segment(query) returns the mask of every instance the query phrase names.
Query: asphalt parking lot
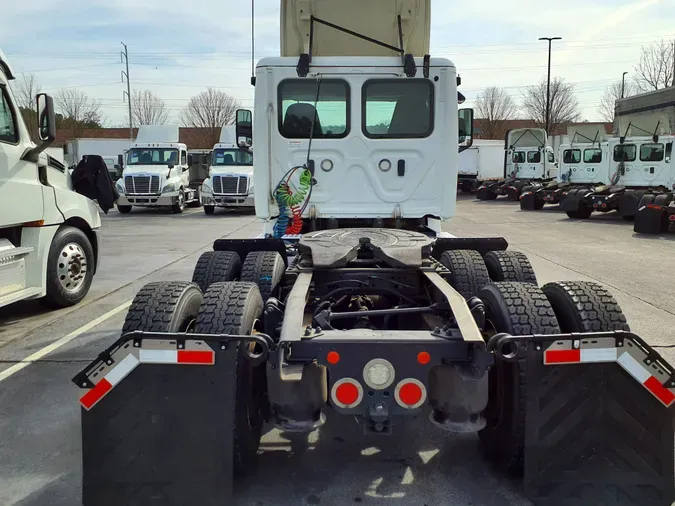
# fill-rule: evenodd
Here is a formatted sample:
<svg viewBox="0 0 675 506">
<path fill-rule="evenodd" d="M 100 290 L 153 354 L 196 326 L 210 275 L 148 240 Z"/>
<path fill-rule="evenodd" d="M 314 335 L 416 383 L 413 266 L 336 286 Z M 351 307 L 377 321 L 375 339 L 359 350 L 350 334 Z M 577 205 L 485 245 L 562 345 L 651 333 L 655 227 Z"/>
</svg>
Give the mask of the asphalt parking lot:
<svg viewBox="0 0 675 506">
<path fill-rule="evenodd" d="M 33 302 L 0 309 L 0 440 L 0 504 L 30 506 L 72 506 L 80 503 L 79 391 L 69 379 L 119 336 L 127 305 L 140 287 L 151 280 L 189 280 L 197 258 L 219 237 L 243 238 L 256 236 L 261 228 L 253 215 L 222 211 L 206 217 L 201 209 L 191 209 L 182 215 L 140 210 L 124 216 L 114 211 L 103 217 L 102 240 L 105 254 L 90 294 L 81 305 L 64 311 L 46 312 Z M 340 505 L 356 503 L 375 504 L 478 506 L 527 506 L 516 485 L 493 473 L 479 456 L 476 436 L 450 436 L 432 427 L 424 416 L 395 429 L 394 435 L 383 439 L 360 436 L 359 427 L 330 417 L 325 427 L 307 437 L 290 438 L 273 429 L 264 435 L 258 471 L 237 486 L 235 505 Z M 675 270 L 675 235 L 656 238 L 634 236 L 631 225 L 614 216 L 594 216 L 586 221 L 571 220 L 554 208 L 522 213 L 514 202 L 479 202 L 467 195 L 459 195 L 456 216 L 444 229 L 457 236 L 504 236 L 512 248 L 527 253 L 541 283 L 567 279 L 594 280 L 610 288 L 626 313 L 632 329 L 675 363 L 675 288 L 672 275 Z M 50 352 L 31 364 L 24 359 L 46 348 Z"/>
</svg>

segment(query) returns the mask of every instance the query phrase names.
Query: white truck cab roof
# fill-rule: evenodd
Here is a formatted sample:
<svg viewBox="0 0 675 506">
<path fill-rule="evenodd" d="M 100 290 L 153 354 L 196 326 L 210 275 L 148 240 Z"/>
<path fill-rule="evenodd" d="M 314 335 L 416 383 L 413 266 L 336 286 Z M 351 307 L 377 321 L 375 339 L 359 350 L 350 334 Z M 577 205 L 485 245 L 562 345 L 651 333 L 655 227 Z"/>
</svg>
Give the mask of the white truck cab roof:
<svg viewBox="0 0 675 506">
<path fill-rule="evenodd" d="M 382 56 L 376 57 L 354 56 L 335 56 L 333 57 L 312 57 L 310 75 L 316 67 L 347 68 L 352 69 L 361 67 L 366 68 L 396 68 L 397 73 L 404 74 L 400 56 Z M 294 57 L 285 57 L 270 57 L 262 58 L 257 64 L 257 68 L 272 67 L 297 67 L 298 62 L 298 58 Z M 437 57 L 431 57 L 429 60 L 429 67 L 450 67 L 455 68 L 454 63 L 449 59 Z M 421 67 L 423 63 L 423 57 L 415 57 L 416 64 Z"/>
<path fill-rule="evenodd" d="M 137 144 L 149 144 L 153 143 L 170 144 L 174 144 L 184 146 L 184 144 L 179 144 L 179 127 L 176 125 L 144 125 L 139 127 L 138 133 L 135 142 Z"/>
</svg>

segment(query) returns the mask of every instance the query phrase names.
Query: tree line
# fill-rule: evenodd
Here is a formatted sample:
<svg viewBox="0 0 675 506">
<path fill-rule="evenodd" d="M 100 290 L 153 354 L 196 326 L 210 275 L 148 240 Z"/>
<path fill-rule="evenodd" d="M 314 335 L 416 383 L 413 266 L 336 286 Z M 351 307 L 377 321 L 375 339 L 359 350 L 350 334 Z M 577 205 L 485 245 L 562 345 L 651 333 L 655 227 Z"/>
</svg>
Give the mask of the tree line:
<svg viewBox="0 0 675 506">
<path fill-rule="evenodd" d="M 598 112 L 603 121 L 614 122 L 615 104 L 616 100 L 636 94 L 675 86 L 675 41 L 662 41 L 648 46 L 642 46 L 639 61 L 633 68 L 632 77 L 624 81 L 618 80 L 607 87 L 598 107 Z M 481 137 L 499 139 L 505 135 L 507 129 L 505 121 L 515 119 L 519 116 L 524 119 L 529 119 L 542 128 L 546 122 L 547 79 L 543 80 L 537 84 L 525 89 L 519 106 L 515 99 L 501 88 L 494 86 L 486 89 L 478 95 L 475 106 L 476 117 L 481 119 Z M 563 129 L 569 124 L 579 121 L 582 116 L 580 106 L 572 85 L 559 76 L 551 79 L 549 129 L 552 134 L 563 133 Z"/>
</svg>

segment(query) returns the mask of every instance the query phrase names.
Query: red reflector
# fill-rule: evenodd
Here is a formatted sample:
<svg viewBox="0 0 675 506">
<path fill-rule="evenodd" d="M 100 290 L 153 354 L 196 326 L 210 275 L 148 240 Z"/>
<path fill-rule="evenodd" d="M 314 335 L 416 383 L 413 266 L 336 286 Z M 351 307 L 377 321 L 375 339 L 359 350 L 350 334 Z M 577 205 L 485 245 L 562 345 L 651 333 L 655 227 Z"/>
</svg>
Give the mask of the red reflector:
<svg viewBox="0 0 675 506">
<path fill-rule="evenodd" d="M 581 358 L 581 349 L 574 349 L 572 350 L 547 350 L 545 353 L 545 362 L 548 364 L 561 363 L 580 362 Z"/>
<path fill-rule="evenodd" d="M 337 364 L 340 360 L 340 356 L 338 352 L 334 351 L 330 351 L 327 355 L 327 362 L 331 364 Z"/>
<path fill-rule="evenodd" d="M 672 222 L 675 222 L 675 214 L 669 216 L 669 220 Z"/>
<path fill-rule="evenodd" d="M 607 206 L 606 202 L 605 204 L 604 202 L 601 207 L 604 208 L 608 207 Z"/>
<path fill-rule="evenodd" d="M 98 383 L 85 394 L 81 397 L 80 401 L 83 407 L 88 410 L 93 406 L 105 395 L 112 389 L 112 385 L 109 381 L 104 378 L 102 378 Z"/>
<path fill-rule="evenodd" d="M 357 402 L 359 396 L 359 392 L 357 386 L 350 382 L 345 382 L 338 386 L 335 392 L 335 396 L 338 401 L 344 405 L 349 406 Z"/>
<path fill-rule="evenodd" d="M 177 355 L 177 362 L 183 364 L 214 364 L 215 360 L 214 361 L 215 356 L 213 351 L 189 350 L 178 350 Z"/>
<path fill-rule="evenodd" d="M 647 389 L 651 392 L 662 402 L 667 406 L 670 406 L 675 400 L 675 395 L 669 390 L 663 387 L 659 380 L 652 375 L 650 378 L 646 380 L 644 384 Z"/>
<path fill-rule="evenodd" d="M 424 351 L 420 352 L 419 352 L 417 356 L 417 360 L 420 364 L 425 365 L 429 363 L 431 358 L 429 353 Z"/>
<path fill-rule="evenodd" d="M 410 382 L 404 384 L 400 387 L 399 394 L 399 398 L 402 403 L 406 405 L 411 406 L 415 405 L 420 402 L 423 394 L 421 388 L 415 383 Z"/>
<path fill-rule="evenodd" d="M 651 209 L 662 210 L 663 208 L 662 206 L 653 204 L 649 204 L 645 206 L 649 209 Z"/>
</svg>

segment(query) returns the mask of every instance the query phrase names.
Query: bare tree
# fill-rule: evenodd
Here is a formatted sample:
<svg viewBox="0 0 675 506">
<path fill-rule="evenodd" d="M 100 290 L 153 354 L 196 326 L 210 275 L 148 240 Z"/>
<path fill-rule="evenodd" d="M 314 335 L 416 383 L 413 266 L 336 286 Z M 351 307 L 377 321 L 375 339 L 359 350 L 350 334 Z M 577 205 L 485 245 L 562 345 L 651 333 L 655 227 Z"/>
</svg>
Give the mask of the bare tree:
<svg viewBox="0 0 675 506">
<path fill-rule="evenodd" d="M 237 109 L 241 107 L 240 103 L 234 98 L 222 91 L 210 88 L 191 98 L 186 106 L 181 113 L 181 119 L 185 127 L 193 127 L 202 129 L 203 133 L 199 142 L 206 146 L 212 146 L 219 141 L 221 127 L 230 124 L 234 123 Z"/>
<path fill-rule="evenodd" d="M 167 123 L 169 116 L 169 112 L 164 101 L 151 91 L 146 89 L 141 91 L 135 89 L 132 95 L 131 105 L 132 115 L 135 126 L 146 125 L 162 125 Z"/>
<path fill-rule="evenodd" d="M 563 133 L 563 128 L 569 124 L 577 121 L 582 117 L 578 100 L 574 94 L 573 86 L 568 83 L 561 77 L 552 78 L 550 89 L 549 135 Z M 544 78 L 539 84 L 529 87 L 524 93 L 522 107 L 527 117 L 533 120 L 540 127 L 544 127 L 546 123 L 547 82 Z"/>
<path fill-rule="evenodd" d="M 85 93 L 73 88 L 66 88 L 58 91 L 55 95 L 54 99 L 57 110 L 63 117 L 62 125 L 64 129 L 69 130 L 71 134 L 71 138 L 80 138 L 86 128 L 100 128 L 103 122 L 103 118 L 100 110 L 101 106 L 101 102 L 91 98 Z"/>
<path fill-rule="evenodd" d="M 644 92 L 657 90 L 671 86 L 675 86 L 675 40 L 671 41 L 663 41 L 649 46 L 642 46 L 640 60 L 634 69 L 635 75 L 635 80 L 640 91 Z"/>
<path fill-rule="evenodd" d="M 31 136 L 34 140 L 37 138 L 36 95 L 41 92 L 41 86 L 37 80 L 36 76 L 32 73 L 28 74 L 24 73 L 18 79 L 13 82 L 13 91 L 16 98 L 24 120 Z"/>
<path fill-rule="evenodd" d="M 610 122 L 614 122 L 615 110 L 615 102 L 621 98 L 622 98 L 622 81 L 618 81 L 608 86 L 601 100 L 598 111 L 603 121 Z M 623 97 L 628 97 L 634 95 L 636 92 L 636 86 L 630 81 L 626 81 L 623 93 Z"/>
<path fill-rule="evenodd" d="M 503 90 L 495 86 L 486 89 L 477 96 L 476 103 L 476 110 L 477 118 L 480 119 L 481 130 L 480 134 L 482 138 L 489 139 L 499 139 L 503 138 L 507 129 L 506 122 L 516 116 L 516 105 L 513 99 Z"/>
</svg>

